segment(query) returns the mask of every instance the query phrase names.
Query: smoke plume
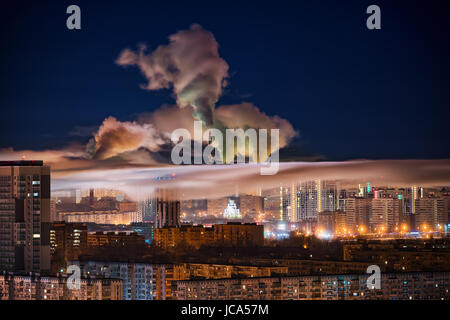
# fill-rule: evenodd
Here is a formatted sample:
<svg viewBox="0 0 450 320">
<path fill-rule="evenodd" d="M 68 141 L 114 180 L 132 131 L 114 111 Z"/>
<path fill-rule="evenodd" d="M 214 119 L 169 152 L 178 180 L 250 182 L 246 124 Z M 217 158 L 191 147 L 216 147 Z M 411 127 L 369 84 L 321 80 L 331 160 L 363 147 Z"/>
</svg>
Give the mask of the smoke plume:
<svg viewBox="0 0 450 320">
<path fill-rule="evenodd" d="M 140 147 L 144 147 L 153 152 L 159 151 L 160 145 L 164 144 L 164 141 L 162 133 L 157 131 L 151 124 L 139 124 L 135 122 L 119 122 L 114 117 L 106 118 L 95 135 L 95 147 L 94 158 L 99 159 L 106 159 L 122 153 L 139 149 Z"/>
<path fill-rule="evenodd" d="M 228 76 L 228 64 L 218 55 L 218 44 L 213 35 L 198 25 L 192 25 L 189 30 L 184 30 L 170 36 L 168 45 L 161 45 L 154 51 L 148 54 L 145 53 L 145 48 L 141 48 L 137 53 L 127 49 L 123 50 L 116 62 L 121 66 L 137 65 L 149 82 L 143 87 L 148 90 L 156 90 L 172 87 L 179 107 L 190 106 L 194 108 L 194 116 L 208 125 L 213 124 L 214 107 L 220 96 L 225 83 L 224 79 Z"/>
</svg>

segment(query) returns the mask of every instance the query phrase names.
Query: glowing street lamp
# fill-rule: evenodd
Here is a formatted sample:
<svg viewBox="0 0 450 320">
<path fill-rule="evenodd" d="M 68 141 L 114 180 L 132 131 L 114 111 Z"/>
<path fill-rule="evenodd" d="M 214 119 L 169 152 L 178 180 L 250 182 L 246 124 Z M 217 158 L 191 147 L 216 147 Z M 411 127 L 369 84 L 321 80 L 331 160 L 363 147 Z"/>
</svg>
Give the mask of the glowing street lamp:
<svg viewBox="0 0 450 320">
<path fill-rule="evenodd" d="M 362 234 L 365 232 L 365 227 L 364 226 L 360 226 L 359 229 L 359 233 Z"/>
</svg>

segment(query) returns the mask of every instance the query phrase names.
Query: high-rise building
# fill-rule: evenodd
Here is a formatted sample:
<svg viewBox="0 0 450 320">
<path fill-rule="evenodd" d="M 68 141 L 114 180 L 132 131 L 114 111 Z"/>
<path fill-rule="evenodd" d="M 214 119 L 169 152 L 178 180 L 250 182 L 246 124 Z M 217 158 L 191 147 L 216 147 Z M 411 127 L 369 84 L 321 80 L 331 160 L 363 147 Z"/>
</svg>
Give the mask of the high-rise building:
<svg viewBox="0 0 450 320">
<path fill-rule="evenodd" d="M 284 187 L 280 187 L 280 192 L 279 199 L 280 197 L 279 205 L 280 203 L 279 216 L 279 220 L 285 222 L 287 222 L 292 221 L 293 217 L 293 210 L 291 194 L 291 188 Z"/>
<path fill-rule="evenodd" d="M 157 203 L 157 215 L 155 223 L 155 228 L 168 227 L 178 227 L 181 225 L 180 216 L 180 201 L 175 198 L 177 197 L 173 194 L 169 195 L 169 192 L 165 190 L 159 190 L 158 194 Z"/>
<path fill-rule="evenodd" d="M 50 271 L 50 167 L 44 165 L 42 161 L 30 160 L 32 161 L 0 161 L 0 269 L 21 272 L 33 272 L 46 273 Z"/>
<path fill-rule="evenodd" d="M 378 232 L 382 233 L 398 231 L 395 229 L 400 227 L 402 219 L 402 200 L 390 198 L 378 198 L 376 199 L 371 199 L 371 207 L 370 224 L 370 228 L 372 232 Z"/>
<path fill-rule="evenodd" d="M 279 219 L 280 213 L 279 215 L 280 209 L 280 201 L 279 190 L 277 189 L 271 189 L 265 192 L 264 191 L 263 206 L 264 213 L 266 218 Z"/>
<path fill-rule="evenodd" d="M 94 196 L 94 189 L 91 188 L 89 191 L 89 205 L 93 206 L 95 202 L 96 198 Z"/>
<path fill-rule="evenodd" d="M 252 214 L 258 214 L 263 212 L 263 198 L 256 195 L 242 194 L 239 197 L 240 202 L 239 200 L 240 205 L 239 208 L 242 215 L 244 216 Z"/>
<path fill-rule="evenodd" d="M 424 198 L 422 199 L 417 199 L 415 202 L 415 213 L 414 215 L 416 228 L 421 231 L 443 231 L 448 218 L 448 210 L 447 203 L 446 199 L 438 198 Z"/>
<path fill-rule="evenodd" d="M 297 194 L 299 198 L 299 219 L 302 220 L 317 219 L 317 213 L 319 210 L 319 183 L 316 181 L 309 181 L 301 183 L 298 189 Z"/>
<path fill-rule="evenodd" d="M 340 212 L 332 211 L 323 211 L 318 213 L 318 230 L 322 232 L 327 232 L 332 234 L 335 233 L 336 229 L 336 225 L 337 217 L 336 217 L 339 213 Z"/>
<path fill-rule="evenodd" d="M 226 197 L 221 197 L 223 198 L 212 199 L 208 199 L 207 202 L 207 213 L 210 215 L 221 216 L 223 213 L 228 204 L 228 198 Z"/>
<path fill-rule="evenodd" d="M 414 185 L 412 187 L 404 189 L 402 193 L 402 198 L 404 198 L 404 213 L 407 218 L 408 216 L 409 223 L 412 231 L 413 230 L 417 230 L 417 226 L 415 224 L 415 220 L 414 216 L 416 212 L 416 208 L 415 207 L 417 198 L 418 199 L 419 199 L 422 192 L 419 191 L 422 189 Z"/>
<path fill-rule="evenodd" d="M 335 181 L 323 180 L 324 181 L 318 180 L 320 186 L 318 199 L 320 199 L 319 207 L 318 212 L 329 211 L 335 211 L 339 209 L 338 205 L 339 193 L 339 183 Z"/>
<path fill-rule="evenodd" d="M 292 217 L 295 217 L 295 221 L 317 219 L 317 213 L 325 211 L 335 211 L 339 209 L 338 203 L 339 187 L 338 183 L 334 181 L 320 180 L 317 180 L 303 182 L 292 187 L 291 205 L 292 213 Z"/>
<path fill-rule="evenodd" d="M 144 223 L 147 223 L 154 222 L 156 217 L 157 198 L 150 197 L 142 201 L 138 202 L 138 219 Z"/>
<path fill-rule="evenodd" d="M 345 233 L 354 233 L 367 231 L 370 226 L 370 209 L 371 199 L 363 198 L 348 198 L 341 201 L 342 208 L 345 212 L 345 227 L 342 228 L 342 230 L 338 230 L 338 232 Z"/>
</svg>

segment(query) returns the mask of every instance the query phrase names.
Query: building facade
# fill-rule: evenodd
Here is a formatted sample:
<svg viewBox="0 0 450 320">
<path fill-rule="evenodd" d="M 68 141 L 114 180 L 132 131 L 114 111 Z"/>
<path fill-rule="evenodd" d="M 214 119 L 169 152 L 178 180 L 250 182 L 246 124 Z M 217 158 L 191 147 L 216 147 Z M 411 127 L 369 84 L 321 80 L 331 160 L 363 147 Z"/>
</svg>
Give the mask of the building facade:
<svg viewBox="0 0 450 320">
<path fill-rule="evenodd" d="M 35 272 L 46 273 L 50 272 L 50 167 L 44 165 L 42 161 L 33 161 L 0 161 L 0 269 L 17 272 Z"/>
<path fill-rule="evenodd" d="M 69 288 L 67 284 L 68 276 L 48 277 L 43 277 L 36 274 L 26 276 L 6 273 L 0 275 L 0 300 L 122 300 L 122 280 L 118 279 L 92 278 L 80 278 L 79 288 Z"/>
<path fill-rule="evenodd" d="M 173 291 L 174 299 L 181 300 L 417 300 L 448 300 L 450 296 L 448 290 L 450 283 L 450 272 L 423 272 L 419 273 L 381 273 L 381 289 L 371 289 L 367 284 L 368 274 L 329 275 L 323 276 L 275 277 L 270 277 L 239 279 L 193 280 L 175 281 Z"/>
</svg>

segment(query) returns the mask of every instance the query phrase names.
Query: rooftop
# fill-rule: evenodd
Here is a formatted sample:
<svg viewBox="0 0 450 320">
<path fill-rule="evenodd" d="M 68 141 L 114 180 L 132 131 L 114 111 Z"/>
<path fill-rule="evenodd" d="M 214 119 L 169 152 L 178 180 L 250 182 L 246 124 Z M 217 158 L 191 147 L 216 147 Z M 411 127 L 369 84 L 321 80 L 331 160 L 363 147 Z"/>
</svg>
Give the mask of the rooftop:
<svg viewBox="0 0 450 320">
<path fill-rule="evenodd" d="M 43 160 L 9 160 L 7 161 L 0 161 L 0 166 L 43 166 Z"/>
</svg>

